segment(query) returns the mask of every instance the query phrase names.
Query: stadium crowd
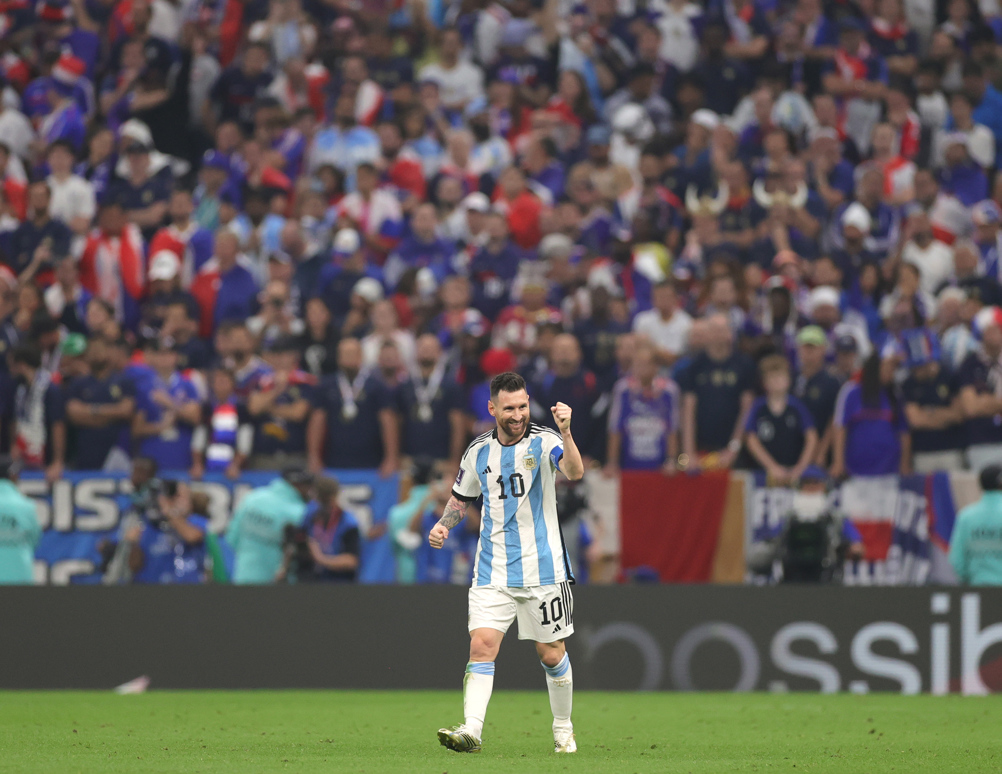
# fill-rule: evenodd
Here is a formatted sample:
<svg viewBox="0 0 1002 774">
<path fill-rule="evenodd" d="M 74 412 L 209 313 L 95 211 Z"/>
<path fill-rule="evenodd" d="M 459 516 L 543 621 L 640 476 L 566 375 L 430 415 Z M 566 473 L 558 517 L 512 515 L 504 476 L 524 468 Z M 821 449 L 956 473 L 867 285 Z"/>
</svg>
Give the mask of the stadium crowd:
<svg viewBox="0 0 1002 774">
<path fill-rule="evenodd" d="M 492 425 L 486 407 L 490 377 L 511 369 L 527 376 L 535 421 L 552 424 L 549 407 L 560 400 L 574 408 L 573 432 L 592 465 L 613 478 L 620 469 L 754 468 L 791 484 L 812 464 L 838 478 L 1002 463 L 1002 179 L 994 174 L 1002 140 L 1002 8 L 997 0 L 707 0 L 545 0 L 404 0 L 8 0 L 0 4 L 0 425 L 3 448 L 53 482 L 66 470 L 128 470 L 133 456 L 152 459 L 160 469 L 238 476 L 243 470 L 373 468 L 388 476 L 419 456 L 436 459 L 447 478 L 470 438 Z"/>
</svg>

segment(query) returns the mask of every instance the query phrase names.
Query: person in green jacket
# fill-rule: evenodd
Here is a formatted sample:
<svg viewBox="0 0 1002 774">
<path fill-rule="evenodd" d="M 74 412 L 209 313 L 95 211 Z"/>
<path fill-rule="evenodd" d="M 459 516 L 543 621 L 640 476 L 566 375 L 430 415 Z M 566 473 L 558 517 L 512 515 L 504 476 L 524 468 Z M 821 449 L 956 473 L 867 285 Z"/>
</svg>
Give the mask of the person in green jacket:
<svg viewBox="0 0 1002 774">
<path fill-rule="evenodd" d="M 256 489 L 246 495 L 238 507 L 226 532 L 226 539 L 235 554 L 233 584 L 264 584 L 273 583 L 282 564 L 286 526 L 302 524 L 313 485 L 313 476 L 301 467 L 293 467 L 286 470 L 268 485 Z"/>
<path fill-rule="evenodd" d="M 980 483 L 984 494 L 981 500 L 961 510 L 956 521 L 950 543 L 949 559 L 960 582 L 977 586 L 993 586 L 1002 585 L 1002 465 L 989 465 L 980 472 Z"/>
<path fill-rule="evenodd" d="M 8 455 L 0 456 L 0 584 L 32 584 L 34 580 L 33 562 L 34 550 L 41 538 L 41 532 L 34 501 L 21 493 L 17 487 L 17 465 Z"/>
</svg>

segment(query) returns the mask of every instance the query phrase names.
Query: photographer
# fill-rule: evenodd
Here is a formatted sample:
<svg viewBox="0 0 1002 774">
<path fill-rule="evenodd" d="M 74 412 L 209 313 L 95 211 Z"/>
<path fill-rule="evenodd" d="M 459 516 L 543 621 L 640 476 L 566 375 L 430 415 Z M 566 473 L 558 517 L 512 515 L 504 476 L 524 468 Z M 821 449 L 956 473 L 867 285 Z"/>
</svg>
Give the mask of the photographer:
<svg viewBox="0 0 1002 774">
<path fill-rule="evenodd" d="M 755 575 L 777 578 L 784 583 L 840 583 L 845 560 L 863 560 L 865 553 L 861 535 L 853 523 L 836 511 L 828 497 L 828 479 L 824 471 L 816 466 L 809 466 L 800 477 L 798 490 L 794 492 L 789 511 L 777 527 L 772 538 L 756 547 L 748 562 L 750 571 Z"/>
<path fill-rule="evenodd" d="M 171 583 L 190 584 L 203 582 L 205 562 L 205 538 L 208 522 L 205 516 L 193 513 L 192 493 L 186 484 L 175 481 L 164 481 L 156 498 L 157 509 L 147 511 L 145 524 L 137 542 L 132 548 L 129 562 L 135 583 Z"/>
<path fill-rule="evenodd" d="M 341 509 L 337 502 L 339 484 L 334 478 L 320 478 L 316 485 L 316 500 L 308 506 L 307 515 L 301 528 L 291 524 L 286 528 L 284 549 L 285 559 L 283 568 L 279 573 L 279 578 L 301 582 L 356 582 L 358 573 L 360 552 L 360 533 L 358 523 L 352 514 Z"/>
</svg>

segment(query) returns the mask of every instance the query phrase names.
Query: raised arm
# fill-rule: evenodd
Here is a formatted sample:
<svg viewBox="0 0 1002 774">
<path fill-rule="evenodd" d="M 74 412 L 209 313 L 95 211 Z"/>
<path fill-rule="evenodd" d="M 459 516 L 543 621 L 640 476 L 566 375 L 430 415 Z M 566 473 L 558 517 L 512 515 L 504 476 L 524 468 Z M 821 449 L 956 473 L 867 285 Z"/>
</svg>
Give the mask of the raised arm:
<svg viewBox="0 0 1002 774">
<path fill-rule="evenodd" d="M 450 530 L 461 522 L 466 514 L 467 504 L 453 493 L 445 507 L 442 517 L 430 531 L 429 536 L 429 543 L 433 548 L 440 549 L 448 537 Z"/>
<path fill-rule="evenodd" d="M 563 457 L 559 468 L 569 480 L 579 480 L 583 477 L 585 470 L 581 455 L 572 436 L 570 428 L 572 409 L 564 403 L 559 402 L 554 406 L 550 408 L 562 437 L 563 451 Z"/>
</svg>

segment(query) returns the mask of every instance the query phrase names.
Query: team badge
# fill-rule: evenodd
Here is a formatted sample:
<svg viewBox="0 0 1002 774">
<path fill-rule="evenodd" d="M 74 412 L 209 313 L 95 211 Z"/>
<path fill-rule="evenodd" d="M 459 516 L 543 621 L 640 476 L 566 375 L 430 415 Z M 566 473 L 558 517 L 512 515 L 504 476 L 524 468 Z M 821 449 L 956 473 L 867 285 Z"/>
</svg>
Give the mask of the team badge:
<svg viewBox="0 0 1002 774">
<path fill-rule="evenodd" d="M 528 470 L 534 470 L 536 467 L 536 457 L 529 455 L 531 456 L 526 456 L 523 460 L 524 467 Z"/>
</svg>

